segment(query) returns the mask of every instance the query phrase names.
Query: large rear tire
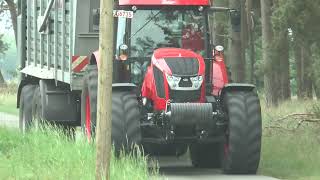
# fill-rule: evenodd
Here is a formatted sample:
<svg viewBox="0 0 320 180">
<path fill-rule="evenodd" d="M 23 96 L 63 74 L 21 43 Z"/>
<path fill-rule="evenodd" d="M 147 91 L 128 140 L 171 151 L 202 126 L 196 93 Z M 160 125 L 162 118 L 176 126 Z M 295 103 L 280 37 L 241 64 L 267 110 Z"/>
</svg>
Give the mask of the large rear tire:
<svg viewBox="0 0 320 180">
<path fill-rule="evenodd" d="M 218 143 L 214 143 L 216 144 L 192 144 L 190 147 L 190 156 L 193 166 L 199 168 L 220 168 L 221 166 L 221 145 Z"/>
<path fill-rule="evenodd" d="M 36 87 L 35 85 L 25 85 L 22 89 L 19 101 L 19 128 L 22 133 L 29 131 L 32 125 L 32 103 L 29 102 L 32 102 L 34 94 L 34 91 Z"/>
<path fill-rule="evenodd" d="M 112 133 L 111 131 L 112 140 L 116 154 L 123 150 L 127 152 L 133 150 L 133 144 L 140 146 L 141 142 L 140 118 L 140 114 L 137 96 L 133 92 L 120 90 L 113 90 L 112 95 Z M 94 138 L 95 130 L 96 126 L 97 100 L 97 92 L 98 72 L 96 66 L 90 65 L 92 66 L 88 66 L 88 72 L 84 80 L 84 84 L 82 92 L 81 103 L 81 119 L 82 129 L 89 139 Z"/>
<path fill-rule="evenodd" d="M 228 127 L 226 131 L 226 142 L 224 146 L 224 152 L 223 169 L 224 173 L 231 174 L 256 174 L 259 165 L 261 148 L 262 125 L 261 116 L 261 111 L 259 99 L 255 92 L 245 92 L 234 91 L 230 92 L 226 92 L 224 96 L 224 105 L 228 118 Z"/>
</svg>

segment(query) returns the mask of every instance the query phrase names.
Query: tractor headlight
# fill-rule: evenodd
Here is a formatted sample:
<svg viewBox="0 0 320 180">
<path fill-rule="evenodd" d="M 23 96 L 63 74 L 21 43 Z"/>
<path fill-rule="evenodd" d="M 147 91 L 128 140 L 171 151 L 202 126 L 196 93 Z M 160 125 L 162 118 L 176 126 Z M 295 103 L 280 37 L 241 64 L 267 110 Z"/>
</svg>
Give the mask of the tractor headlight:
<svg viewBox="0 0 320 180">
<path fill-rule="evenodd" d="M 203 76 L 194 76 L 196 77 L 191 77 L 190 79 L 192 83 L 194 88 L 199 89 L 201 86 L 203 82 Z"/>
<path fill-rule="evenodd" d="M 179 87 L 179 83 L 181 79 L 181 77 L 179 77 L 168 75 L 166 74 L 167 81 L 171 89 L 173 89 L 173 90 Z"/>
</svg>

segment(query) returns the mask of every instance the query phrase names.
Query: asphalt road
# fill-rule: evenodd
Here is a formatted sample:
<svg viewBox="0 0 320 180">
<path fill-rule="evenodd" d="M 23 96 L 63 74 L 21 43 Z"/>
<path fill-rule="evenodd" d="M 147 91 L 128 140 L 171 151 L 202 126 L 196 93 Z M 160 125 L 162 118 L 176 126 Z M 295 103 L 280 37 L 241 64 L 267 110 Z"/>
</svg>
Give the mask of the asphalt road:
<svg viewBox="0 0 320 180">
<path fill-rule="evenodd" d="M 193 168 L 191 162 L 188 157 L 177 158 L 175 157 L 162 157 L 160 158 L 152 158 L 155 160 L 159 163 L 160 170 L 160 174 L 164 176 L 164 179 L 173 180 L 278 180 L 275 178 L 270 177 L 255 175 L 223 175 L 220 169 L 203 169 Z"/>
<path fill-rule="evenodd" d="M 244 176 L 234 175 L 223 175 L 220 170 L 216 169 L 201 169 L 193 168 L 189 159 L 187 156 L 181 158 L 171 157 L 152 158 L 153 161 L 158 163 L 160 169 L 160 173 L 164 179 L 171 180 L 277 180 L 277 179 L 270 177 L 254 175 L 255 176 L 250 176 L 242 175 Z M 3 113 L 0 112 L 0 126 L 5 126 L 13 128 L 18 128 L 18 117 L 16 116 Z M 150 163 L 151 167 L 154 163 Z"/>
</svg>

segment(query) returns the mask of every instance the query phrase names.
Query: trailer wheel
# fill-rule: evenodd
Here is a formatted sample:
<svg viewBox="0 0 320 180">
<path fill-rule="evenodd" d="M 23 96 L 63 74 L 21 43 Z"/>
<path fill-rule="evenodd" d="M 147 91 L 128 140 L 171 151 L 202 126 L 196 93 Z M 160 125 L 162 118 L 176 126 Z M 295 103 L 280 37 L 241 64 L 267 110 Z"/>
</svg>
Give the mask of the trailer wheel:
<svg viewBox="0 0 320 180">
<path fill-rule="evenodd" d="M 29 102 L 32 102 L 33 97 L 34 93 L 35 85 L 26 85 L 22 88 L 21 95 L 19 101 L 20 105 L 19 103 L 19 128 L 22 133 L 24 133 L 31 129 L 30 128 L 32 124 L 32 104 Z"/>
<path fill-rule="evenodd" d="M 221 166 L 221 144 L 217 143 L 213 144 L 192 144 L 190 147 L 190 155 L 193 166 L 199 168 L 220 168 Z"/>
<path fill-rule="evenodd" d="M 228 118 L 228 127 L 226 131 L 226 141 L 224 145 L 224 150 L 223 171 L 228 174 L 255 174 L 257 171 L 259 165 L 261 148 L 261 139 L 262 131 L 261 112 L 260 103 L 257 94 L 254 92 L 245 92 L 233 91 L 231 92 L 226 92 L 224 96 L 224 104 Z"/>
<path fill-rule="evenodd" d="M 40 87 L 38 86 L 36 86 L 35 89 L 32 101 L 32 118 L 35 128 L 39 128 L 43 120 L 42 113 L 42 104 L 41 100 Z"/>
<path fill-rule="evenodd" d="M 140 115 L 139 107 L 138 103 L 137 96 L 132 92 L 117 90 L 113 90 L 112 99 L 112 132 L 111 136 L 115 151 L 118 156 L 121 150 L 128 152 L 132 150 L 134 144 L 141 145 Z M 82 93 L 81 110 L 81 121 L 83 130 L 89 139 L 94 137 L 96 123 L 97 103 L 97 86 L 98 72 L 96 67 L 88 66 L 88 73 L 85 79 Z"/>
</svg>

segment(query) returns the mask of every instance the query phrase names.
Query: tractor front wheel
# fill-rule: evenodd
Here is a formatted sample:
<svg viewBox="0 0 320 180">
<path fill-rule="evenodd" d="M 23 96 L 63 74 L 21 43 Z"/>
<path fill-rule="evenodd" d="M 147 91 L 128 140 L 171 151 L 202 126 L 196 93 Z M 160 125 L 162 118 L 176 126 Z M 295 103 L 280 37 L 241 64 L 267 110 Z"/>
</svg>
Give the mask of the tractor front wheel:
<svg viewBox="0 0 320 180">
<path fill-rule="evenodd" d="M 224 145 L 223 171 L 228 174 L 255 174 L 258 168 L 260 159 L 261 145 L 262 128 L 260 104 L 258 96 L 255 92 L 245 92 L 234 91 L 230 92 L 226 92 L 224 96 L 224 105 L 225 109 L 228 119 L 228 127 L 225 133 L 226 135 L 226 141 Z"/>
</svg>

